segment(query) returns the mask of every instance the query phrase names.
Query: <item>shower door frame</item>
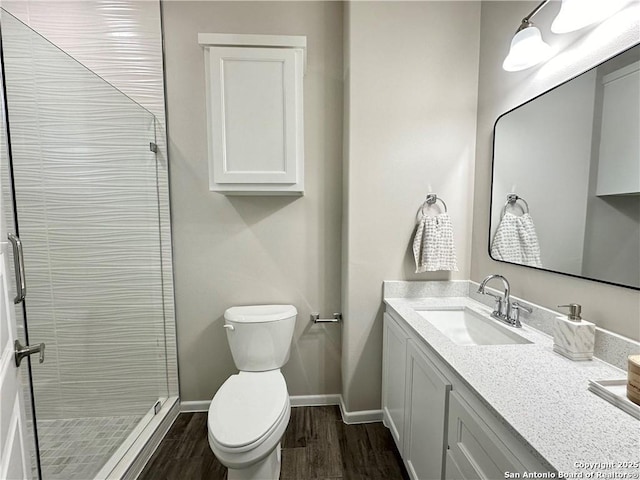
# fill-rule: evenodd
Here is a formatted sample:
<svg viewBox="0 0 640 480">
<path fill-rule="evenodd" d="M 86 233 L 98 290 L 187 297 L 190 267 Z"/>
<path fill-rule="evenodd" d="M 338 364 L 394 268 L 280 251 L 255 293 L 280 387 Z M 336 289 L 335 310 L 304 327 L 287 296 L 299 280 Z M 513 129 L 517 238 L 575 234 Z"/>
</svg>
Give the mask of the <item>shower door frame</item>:
<svg viewBox="0 0 640 480">
<path fill-rule="evenodd" d="M 132 431 L 127 438 L 113 455 L 102 467 L 95 478 L 118 479 L 135 479 L 179 413 L 179 395 L 171 395 L 171 391 L 167 390 L 167 396 L 161 396 Z M 37 430 L 36 402 L 32 378 L 31 361 L 27 358 L 28 378 L 31 401 L 31 413 L 33 417 L 32 425 L 28 426 L 27 422 L 23 420 L 24 432 L 29 428 L 33 434 L 34 443 L 32 459 L 36 460 L 32 468 L 37 470 L 37 478 L 43 478 L 41 469 Z M 7 134 L 8 154 L 7 165 L 2 168 L 8 168 L 11 187 L 15 186 L 13 174 L 8 105 L 4 102 L 1 114 L 5 117 Z M 11 219 L 14 232 L 18 233 L 18 215 L 16 204 L 15 192 L 12 191 L 13 209 Z M 25 336 L 28 337 L 28 322 L 25 302 L 22 306 Z M 4 74 L 4 50 L 2 46 L 2 38 L 0 34 L 0 60 Z M 6 97 L 6 81 L 3 73 L 1 81 L 2 94 Z M 165 333 L 165 352 L 167 347 Z M 165 316 L 164 321 L 166 326 L 167 319 Z"/>
</svg>

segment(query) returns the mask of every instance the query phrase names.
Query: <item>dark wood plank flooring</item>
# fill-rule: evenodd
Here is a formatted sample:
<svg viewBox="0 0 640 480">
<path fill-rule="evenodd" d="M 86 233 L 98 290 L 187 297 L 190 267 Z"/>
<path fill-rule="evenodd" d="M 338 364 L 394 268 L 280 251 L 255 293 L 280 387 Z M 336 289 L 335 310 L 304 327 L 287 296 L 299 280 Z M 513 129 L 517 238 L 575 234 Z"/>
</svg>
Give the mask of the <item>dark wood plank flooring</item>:
<svg viewBox="0 0 640 480">
<path fill-rule="evenodd" d="M 319 407 L 300 407 L 292 408 L 290 421 L 282 442 L 282 480 L 319 480 L 334 479 L 357 480 L 407 480 L 408 477 L 389 431 L 380 423 L 347 425 L 342 422 L 338 407 L 334 406 Z M 138 480 L 225 480 L 226 468 L 220 464 L 211 451 L 207 439 L 207 413 L 180 414 L 141 474 Z"/>
</svg>

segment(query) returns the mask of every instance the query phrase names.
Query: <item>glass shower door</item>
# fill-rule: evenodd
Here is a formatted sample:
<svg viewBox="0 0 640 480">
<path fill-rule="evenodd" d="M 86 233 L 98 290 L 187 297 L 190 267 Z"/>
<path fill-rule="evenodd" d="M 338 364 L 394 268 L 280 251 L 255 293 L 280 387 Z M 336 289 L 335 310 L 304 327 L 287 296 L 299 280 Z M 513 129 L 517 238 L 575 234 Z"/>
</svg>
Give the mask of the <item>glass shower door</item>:
<svg viewBox="0 0 640 480">
<path fill-rule="evenodd" d="M 46 343 L 45 363 L 31 362 L 31 389 L 43 479 L 87 479 L 109 469 L 111 458 L 168 397 L 162 264 L 155 141 L 155 118 L 151 113 L 5 11 L 2 15 L 2 43 L 17 227 L 23 245 L 27 293 L 22 314 L 30 343 Z"/>
</svg>

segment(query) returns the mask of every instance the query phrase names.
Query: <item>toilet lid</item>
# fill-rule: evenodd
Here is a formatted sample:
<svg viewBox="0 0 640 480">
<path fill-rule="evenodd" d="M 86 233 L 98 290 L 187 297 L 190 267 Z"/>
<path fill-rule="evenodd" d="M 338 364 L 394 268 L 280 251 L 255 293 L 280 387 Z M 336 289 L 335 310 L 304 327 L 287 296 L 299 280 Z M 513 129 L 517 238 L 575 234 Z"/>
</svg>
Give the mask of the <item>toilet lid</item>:
<svg viewBox="0 0 640 480">
<path fill-rule="evenodd" d="M 224 446 L 232 448 L 242 447 L 254 443 L 270 431 L 280 418 L 287 406 L 288 392 L 284 378 L 279 370 L 263 372 L 241 372 L 228 378 L 215 395 L 211 403 L 208 416 L 209 430 L 217 442 Z"/>
<path fill-rule="evenodd" d="M 241 306 L 228 308 L 224 313 L 224 319 L 238 323 L 260 323 L 277 321 L 297 316 L 297 311 L 295 307 L 291 305 L 255 305 L 253 306 Z"/>
</svg>

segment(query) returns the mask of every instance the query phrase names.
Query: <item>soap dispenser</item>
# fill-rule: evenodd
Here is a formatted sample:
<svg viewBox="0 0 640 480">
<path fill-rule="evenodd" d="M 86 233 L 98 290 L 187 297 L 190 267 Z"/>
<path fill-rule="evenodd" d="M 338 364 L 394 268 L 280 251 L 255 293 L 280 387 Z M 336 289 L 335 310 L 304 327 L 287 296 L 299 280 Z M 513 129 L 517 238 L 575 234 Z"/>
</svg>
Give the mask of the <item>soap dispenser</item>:
<svg viewBox="0 0 640 480">
<path fill-rule="evenodd" d="M 591 360 L 593 356 L 595 337 L 595 324 L 582 319 L 581 314 L 581 305 L 574 303 L 557 306 L 570 308 L 567 316 L 558 316 L 553 325 L 554 351 L 576 361 Z"/>
</svg>

